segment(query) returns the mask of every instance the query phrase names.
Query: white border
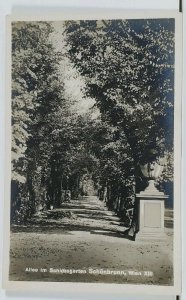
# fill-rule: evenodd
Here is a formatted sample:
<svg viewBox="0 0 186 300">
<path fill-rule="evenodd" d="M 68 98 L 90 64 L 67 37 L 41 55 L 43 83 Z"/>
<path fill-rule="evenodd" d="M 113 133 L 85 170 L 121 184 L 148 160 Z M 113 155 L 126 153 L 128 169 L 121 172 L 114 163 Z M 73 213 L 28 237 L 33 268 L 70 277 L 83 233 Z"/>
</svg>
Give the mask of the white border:
<svg viewBox="0 0 186 300">
<path fill-rule="evenodd" d="M 109 295 L 111 293 L 117 295 L 122 295 L 123 293 L 138 294 L 161 294 L 173 295 L 180 294 L 181 290 L 181 221 L 180 198 L 181 188 L 180 184 L 181 180 L 181 101 L 182 55 L 182 16 L 180 13 L 171 11 L 144 11 L 146 12 L 116 10 L 112 11 L 108 9 L 102 11 L 83 9 L 75 11 L 69 11 L 66 9 L 54 15 L 17 15 L 7 16 L 7 54 L 6 95 L 7 100 L 6 113 L 6 149 L 5 182 L 5 210 L 4 251 L 3 278 L 3 287 L 8 290 L 25 290 L 44 291 L 49 290 L 52 292 L 62 292 L 67 295 L 76 295 L 80 296 L 89 293 Z M 174 165 L 175 175 L 174 198 L 174 225 L 174 257 L 174 286 L 166 286 L 122 284 L 116 284 L 76 283 L 52 282 L 30 282 L 8 281 L 9 265 L 10 228 L 10 186 L 11 170 L 10 166 L 11 156 L 11 72 L 11 27 L 10 25 L 12 21 L 45 21 L 89 19 L 109 19 L 113 18 L 115 19 L 164 18 L 175 18 L 175 25 L 176 23 L 175 34 L 176 39 L 175 44 L 176 55 L 175 53 L 175 63 L 176 67 L 175 72 L 175 117 L 174 140 L 175 148 L 174 155 L 175 161 Z"/>
</svg>

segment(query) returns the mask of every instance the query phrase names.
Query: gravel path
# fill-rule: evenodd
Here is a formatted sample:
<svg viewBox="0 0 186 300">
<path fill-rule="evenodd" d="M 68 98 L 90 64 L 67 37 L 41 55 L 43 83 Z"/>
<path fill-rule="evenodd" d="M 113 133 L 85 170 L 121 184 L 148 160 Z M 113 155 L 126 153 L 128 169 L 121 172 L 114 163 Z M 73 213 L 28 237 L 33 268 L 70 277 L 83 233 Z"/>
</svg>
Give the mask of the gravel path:
<svg viewBox="0 0 186 300">
<path fill-rule="evenodd" d="M 107 282 L 122 283 L 133 283 L 171 285 L 173 276 L 172 263 L 172 212 L 167 210 L 165 218 L 167 226 L 166 230 L 167 238 L 163 241 L 132 241 L 125 238 L 123 234 L 124 228 L 115 214 L 107 209 L 96 197 L 84 197 L 84 198 L 64 204 L 62 208 L 49 211 L 47 217 L 45 213 L 41 214 L 32 219 L 30 225 L 24 227 L 14 226 L 11 233 L 10 266 L 10 280 L 41 281 Z"/>
</svg>

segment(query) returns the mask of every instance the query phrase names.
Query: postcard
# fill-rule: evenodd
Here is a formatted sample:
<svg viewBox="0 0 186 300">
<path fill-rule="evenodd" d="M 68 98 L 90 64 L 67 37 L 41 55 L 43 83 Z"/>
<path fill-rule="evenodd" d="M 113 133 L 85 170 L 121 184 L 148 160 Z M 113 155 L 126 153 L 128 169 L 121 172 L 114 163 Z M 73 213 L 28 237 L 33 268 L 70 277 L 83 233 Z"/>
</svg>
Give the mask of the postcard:
<svg viewBox="0 0 186 300">
<path fill-rule="evenodd" d="M 61 14 L 45 16 L 23 16 L 12 15 L 7 18 L 7 66 L 6 173 L 4 277 L 4 288 L 9 289 L 40 289 L 69 290 L 73 285 L 78 289 L 101 289 L 118 293 L 129 292 L 172 294 L 180 294 L 181 276 L 180 176 L 181 152 L 181 89 L 182 41 L 181 14 L 176 12 L 115 12 L 104 13 L 98 12 Z"/>
</svg>

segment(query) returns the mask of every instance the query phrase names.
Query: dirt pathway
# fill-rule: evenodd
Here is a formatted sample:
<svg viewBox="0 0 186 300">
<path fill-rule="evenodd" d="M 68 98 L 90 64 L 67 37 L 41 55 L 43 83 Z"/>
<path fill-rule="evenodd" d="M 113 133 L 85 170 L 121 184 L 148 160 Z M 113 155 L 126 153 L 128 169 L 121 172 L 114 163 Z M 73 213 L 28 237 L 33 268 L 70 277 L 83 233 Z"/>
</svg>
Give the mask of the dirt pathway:
<svg viewBox="0 0 186 300">
<path fill-rule="evenodd" d="M 171 284 L 172 280 L 172 228 L 166 228 L 167 238 L 165 241 L 139 241 L 135 242 L 124 238 L 123 233 L 125 228 L 121 225 L 118 217 L 112 212 L 108 211 L 103 202 L 101 202 L 95 197 L 85 197 L 79 200 L 64 204 L 62 208 L 49 211 L 47 217 L 45 213 L 35 217 L 30 226 L 13 228 L 11 236 L 11 253 L 10 276 L 11 280 L 65 281 L 94 282 L 142 283 L 155 284 Z"/>
<path fill-rule="evenodd" d="M 74 200 L 69 203 L 63 203 L 62 208 L 52 210 L 46 213 L 41 214 L 36 216 L 32 221 L 35 225 L 39 224 L 42 228 L 47 227 L 47 230 L 51 224 L 53 229 L 54 227 L 62 228 L 65 230 L 72 231 L 87 231 L 92 233 L 101 232 L 107 234 L 107 235 L 112 234 L 117 236 L 118 234 L 123 233 L 125 228 L 121 224 L 120 220 L 113 211 L 109 211 L 106 206 L 104 202 L 100 201 L 97 197 L 93 196 L 83 197 L 77 200 Z"/>
</svg>

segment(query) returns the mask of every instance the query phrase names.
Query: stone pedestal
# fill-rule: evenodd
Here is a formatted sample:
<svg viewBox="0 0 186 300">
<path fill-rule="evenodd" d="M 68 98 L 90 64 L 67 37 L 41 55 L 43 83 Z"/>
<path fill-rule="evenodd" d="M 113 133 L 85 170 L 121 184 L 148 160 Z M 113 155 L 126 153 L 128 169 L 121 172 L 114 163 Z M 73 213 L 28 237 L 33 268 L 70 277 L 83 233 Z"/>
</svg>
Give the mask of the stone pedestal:
<svg viewBox="0 0 186 300">
<path fill-rule="evenodd" d="M 149 185 L 146 189 L 146 190 L 136 195 L 136 199 L 138 202 L 138 219 L 139 231 L 136 235 L 136 239 L 155 239 L 159 240 L 163 239 L 167 236 L 166 235 L 164 231 L 164 207 L 165 207 L 164 203 L 166 198 L 169 198 L 163 192 L 159 192 L 154 185 L 154 181 L 150 179 L 149 184 Z"/>
</svg>

